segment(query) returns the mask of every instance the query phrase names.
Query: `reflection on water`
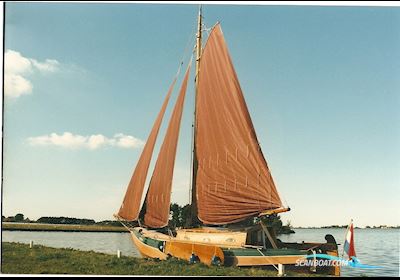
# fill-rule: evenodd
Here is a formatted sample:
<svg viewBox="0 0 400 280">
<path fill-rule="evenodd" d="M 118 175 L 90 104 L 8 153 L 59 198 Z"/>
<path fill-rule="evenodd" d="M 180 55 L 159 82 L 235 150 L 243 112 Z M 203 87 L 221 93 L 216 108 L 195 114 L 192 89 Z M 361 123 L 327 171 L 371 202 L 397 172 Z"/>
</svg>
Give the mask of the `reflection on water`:
<svg viewBox="0 0 400 280">
<path fill-rule="evenodd" d="M 129 233 L 111 233 L 69 232 L 39 232 L 17 231 L 3 231 L 2 236 L 4 242 L 12 242 L 29 243 L 30 239 L 36 244 L 59 248 L 71 248 L 89 251 L 91 250 L 104 253 L 116 254 L 117 249 L 121 251 L 122 255 L 140 257 L 139 253 L 131 240 Z M 399 276 L 399 238 L 400 230 L 396 229 L 355 229 L 355 247 L 357 256 L 363 264 L 382 266 L 384 267 L 380 269 L 363 269 L 347 267 L 342 267 L 342 276 L 358 276 L 362 275 L 373 276 Z M 339 251 L 341 255 L 345 233 L 345 229 L 295 229 L 296 233 L 288 235 L 281 235 L 277 237 L 286 242 L 325 242 L 324 236 L 331 233 L 339 244 Z"/>
<path fill-rule="evenodd" d="M 342 267 L 342 276 L 358 276 L 362 275 L 371 276 L 399 276 L 399 241 L 400 229 L 355 229 L 354 235 L 355 249 L 358 259 L 364 264 L 380 266 L 384 268 L 378 269 L 364 269 L 348 267 Z M 326 242 L 324 238 L 326 234 L 332 234 L 335 238 L 337 243 L 339 243 L 339 253 L 341 257 L 345 237 L 346 229 L 294 229 L 296 233 L 288 235 L 281 235 L 277 237 L 285 242 L 299 242 L 303 241 L 308 242 Z"/>
</svg>

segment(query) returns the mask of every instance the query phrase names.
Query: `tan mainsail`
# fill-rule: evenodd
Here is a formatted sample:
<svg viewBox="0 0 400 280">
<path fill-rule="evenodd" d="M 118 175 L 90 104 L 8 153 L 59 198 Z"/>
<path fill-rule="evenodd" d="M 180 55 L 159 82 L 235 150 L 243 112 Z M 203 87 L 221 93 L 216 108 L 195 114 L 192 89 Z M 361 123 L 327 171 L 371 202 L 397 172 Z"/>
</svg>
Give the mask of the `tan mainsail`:
<svg viewBox="0 0 400 280">
<path fill-rule="evenodd" d="M 264 157 L 259 146 L 250 116 L 219 24 L 213 28 L 201 57 L 200 70 L 196 108 L 196 150 L 198 165 L 196 180 L 196 193 L 198 217 L 204 224 L 224 224 L 237 222 L 266 210 L 280 208 L 282 204 Z"/>
<path fill-rule="evenodd" d="M 181 119 L 190 69 L 190 63 L 181 86 L 180 92 L 171 117 L 163 143 L 161 147 L 150 183 L 145 202 L 146 204 L 145 225 L 154 228 L 160 228 L 165 226 L 168 224 L 170 209 L 170 200 L 174 165 Z"/>
<path fill-rule="evenodd" d="M 149 166 L 157 137 L 162 121 L 165 111 L 176 81 L 176 76 L 169 89 L 166 97 L 148 138 L 141 155 L 138 161 L 130 181 L 122 204 L 118 213 L 118 216 L 126 220 L 133 221 L 138 219 L 143 191 L 148 171 Z"/>
</svg>

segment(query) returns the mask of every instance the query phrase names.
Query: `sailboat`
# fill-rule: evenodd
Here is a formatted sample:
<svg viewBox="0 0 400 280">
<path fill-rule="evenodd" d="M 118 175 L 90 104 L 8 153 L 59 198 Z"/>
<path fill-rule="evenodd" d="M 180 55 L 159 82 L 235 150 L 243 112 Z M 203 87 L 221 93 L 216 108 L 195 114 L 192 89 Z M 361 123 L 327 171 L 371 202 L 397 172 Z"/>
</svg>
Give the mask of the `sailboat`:
<svg viewBox="0 0 400 280">
<path fill-rule="evenodd" d="M 202 226 L 171 230 L 167 228 L 169 220 L 173 172 L 181 120 L 191 63 L 187 67 L 155 165 L 143 204 L 141 203 L 145 184 L 156 141 L 167 106 L 177 80 L 175 76 L 161 107 L 133 173 L 119 211 L 114 216 L 129 229 L 133 242 L 144 257 L 166 260 L 171 256 L 191 262 L 200 262 L 210 265 L 241 266 L 275 266 L 281 273 L 283 267 L 294 266 L 299 261 L 316 252 L 338 256 L 338 249 L 335 239 L 330 235 L 325 236 L 327 243 L 284 243 L 279 240 L 270 226 L 264 223 L 262 218 L 289 211 L 290 207 L 284 207 L 261 149 L 223 34 L 221 25 L 218 21 L 209 31 L 207 40 L 203 49 L 202 44 L 203 35 L 202 10 L 200 5 L 198 17 L 195 50 L 195 102 L 193 128 L 191 200 L 192 220 L 198 222 Z M 327 268 L 314 268 L 315 272 L 340 275 L 339 267 Z M 243 221 L 257 221 L 250 226 Z"/>
</svg>

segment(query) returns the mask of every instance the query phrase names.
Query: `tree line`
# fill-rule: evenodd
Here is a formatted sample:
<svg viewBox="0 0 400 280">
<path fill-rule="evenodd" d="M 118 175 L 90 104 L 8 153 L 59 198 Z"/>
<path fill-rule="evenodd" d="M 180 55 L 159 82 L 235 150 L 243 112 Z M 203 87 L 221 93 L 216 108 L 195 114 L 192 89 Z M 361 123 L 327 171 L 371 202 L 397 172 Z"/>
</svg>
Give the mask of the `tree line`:
<svg viewBox="0 0 400 280">
<path fill-rule="evenodd" d="M 120 222 L 112 220 L 106 220 L 98 222 L 92 219 L 79 218 L 65 217 L 41 217 L 35 221 L 28 218 L 24 218 L 23 214 L 20 213 L 16 215 L 7 217 L 2 216 L 2 222 L 7 222 L 30 223 L 53 224 L 64 224 L 85 225 L 89 225 L 112 226 L 122 226 Z"/>
<path fill-rule="evenodd" d="M 2 216 L 2 222 L 34 223 L 51 224 L 66 224 L 89 225 L 112 226 L 123 226 L 120 222 L 113 220 L 106 220 L 98 222 L 92 219 L 65 217 L 49 217 L 51 216 L 41 217 L 35 221 L 30 220 L 29 218 L 25 218 L 23 214 L 20 213 L 14 216 L 6 217 Z M 200 221 L 196 219 L 192 219 L 191 212 L 191 205 L 188 204 L 181 206 L 176 203 L 172 203 L 170 206 L 170 218 L 168 224 L 168 228 L 172 229 L 179 228 L 197 227 L 201 225 Z M 272 214 L 274 215 L 265 216 L 261 218 L 263 222 L 274 229 L 277 234 L 295 233 L 294 232 L 289 222 L 284 226 L 280 218 L 277 214 Z M 258 218 L 250 218 L 239 223 L 244 226 L 251 226 L 256 224 L 259 220 Z M 139 218 L 142 222 L 144 219 L 144 215 L 146 210 L 144 205 L 140 214 Z"/>
</svg>

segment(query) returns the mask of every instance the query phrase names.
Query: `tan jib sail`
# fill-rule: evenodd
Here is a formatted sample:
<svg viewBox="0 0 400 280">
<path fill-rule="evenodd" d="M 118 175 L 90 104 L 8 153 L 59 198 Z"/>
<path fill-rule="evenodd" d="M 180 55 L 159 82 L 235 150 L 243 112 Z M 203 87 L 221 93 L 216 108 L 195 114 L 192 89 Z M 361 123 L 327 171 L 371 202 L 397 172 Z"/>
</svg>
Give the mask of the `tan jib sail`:
<svg viewBox="0 0 400 280">
<path fill-rule="evenodd" d="M 198 217 L 204 224 L 225 224 L 237 222 L 266 210 L 280 208 L 282 204 L 264 157 L 259 146 L 250 116 L 219 24 L 213 28 L 201 57 L 199 81 L 196 106 L 196 150 L 198 166 L 196 178 L 196 192 Z"/>
<path fill-rule="evenodd" d="M 176 76 L 169 89 L 166 97 L 148 138 L 141 155 L 138 161 L 130 181 L 122 204 L 118 213 L 118 216 L 126 220 L 133 221 L 137 220 L 139 215 L 143 191 L 149 167 L 158 133 L 160 128 L 165 111 L 176 81 Z"/>
<path fill-rule="evenodd" d="M 170 201 L 173 173 L 177 146 L 181 119 L 190 69 L 190 63 L 181 86 L 180 92 L 173 111 L 162 146 L 161 147 L 150 183 L 145 202 L 146 204 L 146 210 L 144 222 L 146 226 L 153 228 L 160 228 L 165 226 L 168 224 L 170 209 Z"/>
</svg>

